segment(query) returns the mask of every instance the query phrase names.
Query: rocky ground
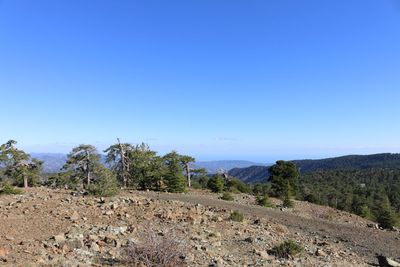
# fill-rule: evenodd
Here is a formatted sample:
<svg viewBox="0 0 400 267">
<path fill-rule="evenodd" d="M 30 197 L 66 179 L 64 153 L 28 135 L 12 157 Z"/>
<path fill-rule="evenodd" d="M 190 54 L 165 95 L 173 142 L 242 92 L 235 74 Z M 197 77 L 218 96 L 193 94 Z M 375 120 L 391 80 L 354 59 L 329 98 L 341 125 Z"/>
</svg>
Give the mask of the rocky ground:
<svg viewBox="0 0 400 267">
<path fill-rule="evenodd" d="M 145 246 L 159 238 L 169 238 L 175 242 L 165 246 L 165 250 L 172 249 L 171 244 L 178 247 L 187 266 L 365 266 L 378 263 L 374 254 L 381 254 L 394 259 L 400 256 L 400 233 L 395 231 L 386 231 L 378 229 L 371 223 L 356 216 L 328 208 L 297 201 L 295 209 L 265 208 L 256 206 L 254 197 L 244 195 L 235 195 L 235 201 L 231 202 L 219 200 L 219 195 L 194 190 L 188 194 L 173 194 L 150 192 L 126 191 L 116 197 L 103 199 L 89 196 L 77 195 L 70 191 L 38 188 L 28 190 L 24 195 L 12 196 L 0 196 L 0 266 L 126 266 L 127 248 L 140 244 Z M 273 247 L 288 239 L 294 240 L 304 248 L 304 252 L 296 258 L 280 259 L 269 252 Z M 232 210 L 238 210 L 246 216 L 244 222 L 233 222 L 228 219 Z M 274 200 L 275 204 L 280 204 L 278 200 Z"/>
</svg>

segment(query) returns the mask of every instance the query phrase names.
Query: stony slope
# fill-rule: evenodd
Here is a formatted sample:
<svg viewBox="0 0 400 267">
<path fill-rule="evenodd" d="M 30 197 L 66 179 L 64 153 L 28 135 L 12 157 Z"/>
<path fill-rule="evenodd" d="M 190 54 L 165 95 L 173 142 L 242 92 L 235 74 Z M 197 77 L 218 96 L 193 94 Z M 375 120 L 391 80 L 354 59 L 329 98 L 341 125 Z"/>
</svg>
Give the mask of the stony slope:
<svg viewBox="0 0 400 267">
<path fill-rule="evenodd" d="M 130 191 L 113 198 L 102 200 L 98 198 L 73 195 L 70 191 L 42 189 L 29 189 L 26 194 L 19 196 L 0 196 L 0 266 L 61 266 L 110 266 L 124 266 L 123 256 L 124 246 L 143 242 L 143 232 L 150 228 L 158 236 L 172 236 L 184 245 L 185 260 L 189 266 L 277 266 L 285 265 L 300 266 L 364 266 L 371 262 L 375 262 L 375 253 L 380 253 L 395 258 L 400 256 L 400 234 L 396 232 L 388 232 L 367 227 L 368 222 L 356 216 L 327 208 L 299 202 L 294 210 L 286 210 L 263 208 L 254 205 L 254 198 L 246 195 L 236 195 L 234 203 L 218 200 L 218 195 L 201 192 L 192 192 L 188 195 Z M 269 249 L 287 239 L 294 239 L 305 247 L 305 252 L 297 259 L 279 259 L 267 253 Z M 233 222 L 228 219 L 231 210 L 241 210 L 245 215 L 245 222 Z"/>
</svg>

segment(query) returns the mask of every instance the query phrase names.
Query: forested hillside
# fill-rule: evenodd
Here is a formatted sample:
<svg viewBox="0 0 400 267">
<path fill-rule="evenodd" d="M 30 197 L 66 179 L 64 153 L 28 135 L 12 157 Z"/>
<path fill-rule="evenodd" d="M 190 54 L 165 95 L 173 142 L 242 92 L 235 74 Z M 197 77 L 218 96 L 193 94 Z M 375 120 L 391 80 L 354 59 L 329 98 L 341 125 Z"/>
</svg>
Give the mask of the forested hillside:
<svg viewBox="0 0 400 267">
<path fill-rule="evenodd" d="M 251 167 L 243 168 L 235 168 L 229 171 L 228 174 L 241 180 L 244 182 L 249 183 L 258 183 L 267 182 L 268 174 L 268 168 L 270 167 L 264 166 L 249 166 Z"/>
<path fill-rule="evenodd" d="M 300 189 L 298 198 L 304 200 L 318 204 L 326 205 L 353 213 L 369 219 L 380 221 L 381 220 L 387 221 L 396 220 L 400 213 L 400 169 L 378 168 L 370 168 L 372 169 L 352 170 L 331 170 L 311 172 L 301 175 L 300 180 Z"/>
<path fill-rule="evenodd" d="M 377 155 L 359 156 L 349 156 L 318 160 L 307 160 L 293 161 L 300 171 L 299 190 L 297 194 L 297 198 L 318 204 L 326 205 L 353 213 L 384 224 L 393 224 L 399 220 L 400 208 L 400 154 L 375 154 Z M 230 175 L 238 178 L 243 181 L 253 183 L 267 183 L 269 176 L 268 167 L 256 166 L 240 169 L 234 169 L 229 172 Z"/>
<path fill-rule="evenodd" d="M 295 160 L 293 161 L 299 169 L 301 174 L 304 174 L 317 171 L 336 170 L 358 170 L 376 168 L 384 168 L 395 169 L 400 168 L 400 154 L 396 154 L 384 153 L 385 154 L 363 155 L 352 155 L 340 157 L 317 160 Z M 253 166 L 246 168 L 240 168 L 232 169 L 229 173 L 230 175 L 238 178 L 246 182 L 253 183 L 266 181 L 268 177 L 268 167 L 262 166 Z"/>
<path fill-rule="evenodd" d="M 382 153 L 384 154 L 362 155 L 352 155 L 340 157 L 317 160 L 299 160 L 293 161 L 298 167 L 301 173 L 306 173 L 316 171 L 325 170 L 348 169 L 359 169 L 382 168 L 396 168 L 400 167 L 400 154 Z"/>
</svg>

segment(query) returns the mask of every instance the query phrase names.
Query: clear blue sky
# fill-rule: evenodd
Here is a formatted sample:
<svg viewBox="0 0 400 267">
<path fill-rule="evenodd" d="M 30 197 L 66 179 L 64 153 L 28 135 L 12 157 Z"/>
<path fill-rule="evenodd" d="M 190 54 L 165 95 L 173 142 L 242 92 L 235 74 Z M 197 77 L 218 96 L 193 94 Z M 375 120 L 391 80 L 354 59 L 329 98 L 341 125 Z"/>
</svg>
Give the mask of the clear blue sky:
<svg viewBox="0 0 400 267">
<path fill-rule="evenodd" d="M 74 144 L 91 143 L 102 149 L 117 138 L 134 143 L 144 141 L 162 153 L 173 149 L 196 156 L 200 160 L 225 159 L 245 159 L 267 162 L 277 159 L 310 158 L 356 153 L 400 152 L 400 2 L 393 0 L 275 0 L 212 0 L 106 1 L 0 0 L 0 142 L 16 138 L 21 147 L 33 152 L 67 152 Z"/>
</svg>

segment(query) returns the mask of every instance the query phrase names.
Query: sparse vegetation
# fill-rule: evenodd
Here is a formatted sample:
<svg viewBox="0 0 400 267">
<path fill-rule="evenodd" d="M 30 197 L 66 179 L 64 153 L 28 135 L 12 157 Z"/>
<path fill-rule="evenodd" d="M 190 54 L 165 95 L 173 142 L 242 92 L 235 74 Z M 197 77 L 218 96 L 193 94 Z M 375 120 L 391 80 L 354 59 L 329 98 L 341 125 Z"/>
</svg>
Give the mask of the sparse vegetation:
<svg viewBox="0 0 400 267">
<path fill-rule="evenodd" d="M 294 202 L 293 202 L 290 194 L 290 190 L 287 190 L 285 193 L 285 195 L 283 201 L 283 207 L 289 208 L 293 208 L 294 206 Z"/>
<path fill-rule="evenodd" d="M 303 247 L 296 243 L 296 242 L 292 240 L 288 240 L 275 247 L 269 252 L 272 254 L 276 256 L 276 257 L 283 258 L 287 259 L 292 258 L 299 254 L 304 250 Z"/>
<path fill-rule="evenodd" d="M 226 186 L 226 191 L 228 191 L 234 193 L 249 193 L 251 192 L 251 188 L 245 183 L 235 178 L 230 178 L 227 183 Z"/>
<path fill-rule="evenodd" d="M 185 251 L 186 247 L 181 239 L 177 238 L 172 231 L 165 234 L 157 234 L 150 226 L 148 230 L 141 235 L 141 242 L 137 244 L 131 244 L 126 247 L 123 252 L 125 264 L 129 266 L 149 266 L 172 267 L 186 266 L 185 259 Z"/>
<path fill-rule="evenodd" d="M 244 215 L 238 211 L 234 211 L 230 214 L 229 219 L 232 221 L 238 222 L 242 222 L 244 219 Z"/>
<path fill-rule="evenodd" d="M 16 188 L 8 181 L 6 182 L 4 182 L 1 191 L 0 189 L 0 194 L 10 195 L 14 195 L 23 194 L 23 191 L 21 189 L 17 188 Z"/>
<path fill-rule="evenodd" d="M 255 200 L 257 200 L 257 204 L 264 207 L 273 207 L 273 205 L 270 200 L 268 196 L 260 196 Z"/>
<path fill-rule="evenodd" d="M 222 196 L 219 198 L 226 201 L 233 201 L 234 199 L 234 197 L 228 192 L 224 192 Z"/>
</svg>

